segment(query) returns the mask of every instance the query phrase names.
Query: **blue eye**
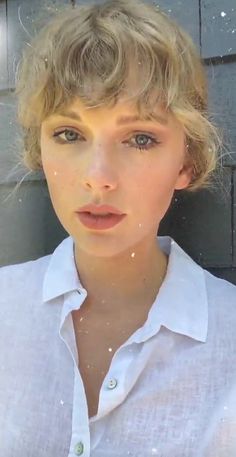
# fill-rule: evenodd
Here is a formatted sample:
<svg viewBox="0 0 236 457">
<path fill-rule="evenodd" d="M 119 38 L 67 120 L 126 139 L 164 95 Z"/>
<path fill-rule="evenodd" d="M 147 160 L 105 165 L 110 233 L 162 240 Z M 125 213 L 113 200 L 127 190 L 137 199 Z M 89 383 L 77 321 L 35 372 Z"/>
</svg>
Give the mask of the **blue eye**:
<svg viewBox="0 0 236 457">
<path fill-rule="evenodd" d="M 139 138 L 141 138 L 141 144 L 137 145 L 138 144 L 134 145 L 135 149 L 139 149 L 140 151 L 145 150 L 147 150 L 153 147 L 158 144 L 160 144 L 160 142 L 158 141 L 153 137 L 144 133 L 138 133 L 140 134 L 136 134 L 133 138 L 136 138 L 136 142 L 138 137 Z M 151 144 L 149 143 L 148 145 L 148 140 L 151 140 Z"/>
<path fill-rule="evenodd" d="M 54 141 L 61 143 L 69 143 L 67 144 L 74 143 L 78 138 L 79 133 L 74 130 L 70 129 L 65 129 L 54 133 L 53 136 L 53 137 L 57 139 Z M 64 140 L 59 136 L 63 134 L 64 134 L 66 138 L 66 140 Z"/>
</svg>

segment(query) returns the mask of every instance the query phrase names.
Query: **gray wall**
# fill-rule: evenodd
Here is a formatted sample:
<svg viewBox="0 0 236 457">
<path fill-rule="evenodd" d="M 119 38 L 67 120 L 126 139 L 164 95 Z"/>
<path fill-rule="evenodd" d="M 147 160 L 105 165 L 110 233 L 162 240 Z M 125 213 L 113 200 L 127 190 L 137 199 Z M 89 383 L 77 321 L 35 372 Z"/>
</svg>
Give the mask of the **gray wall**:
<svg viewBox="0 0 236 457">
<path fill-rule="evenodd" d="M 235 127 L 236 113 L 236 7 L 235 0 L 226 0 L 223 5 L 219 0 L 160 0 L 159 6 L 178 21 L 190 33 L 198 47 L 204 60 L 210 88 L 210 108 L 216 121 L 226 132 L 226 142 L 232 155 L 223 157 L 222 175 L 216 178 L 216 190 L 212 192 L 204 190 L 192 195 L 186 193 L 176 192 L 170 209 L 161 224 L 159 235 L 170 235 L 200 264 L 217 275 L 236 283 L 236 244 L 235 225 L 236 219 L 235 202 L 236 176 L 235 172 L 236 160 L 236 131 Z M 14 94 L 15 74 L 22 46 L 27 45 L 29 38 L 37 29 L 37 21 L 51 5 L 72 4 L 70 0 L 37 1 L 33 0 L 9 0 L 0 2 L 0 28 L 1 32 L 0 67 L 0 244 L 0 266 L 27 261 L 51 253 L 64 237 L 68 236 L 60 224 L 52 207 L 43 173 L 30 173 L 20 165 L 18 156 L 21 145 L 20 132 L 16 122 L 16 102 Z"/>
</svg>

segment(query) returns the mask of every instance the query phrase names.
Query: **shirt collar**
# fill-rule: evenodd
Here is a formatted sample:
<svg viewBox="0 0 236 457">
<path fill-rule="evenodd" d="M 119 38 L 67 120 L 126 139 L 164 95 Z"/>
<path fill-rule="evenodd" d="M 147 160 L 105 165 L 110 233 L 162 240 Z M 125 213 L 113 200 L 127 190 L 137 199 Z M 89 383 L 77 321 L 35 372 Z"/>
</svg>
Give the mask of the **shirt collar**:
<svg viewBox="0 0 236 457">
<path fill-rule="evenodd" d="M 74 239 L 70 236 L 63 240 L 60 244 L 54 251 L 50 259 L 44 278 L 43 287 L 43 302 L 48 301 L 68 292 L 75 290 L 83 291 L 84 289 L 81 283 L 76 267 L 74 257 Z"/>
<path fill-rule="evenodd" d="M 208 323 L 208 304 L 204 270 L 185 253 L 181 247 L 169 236 L 158 237 L 160 247 L 169 257 L 167 273 L 155 300 L 149 312 L 142 337 L 146 334 L 155 333 L 162 325 L 174 332 L 183 334 L 203 342 L 206 342 Z M 61 242 L 52 254 L 44 277 L 43 288 L 43 302 L 45 302 L 72 291 L 77 290 L 79 293 L 87 295 L 87 291 L 82 287 L 75 263 L 74 256 L 74 243 L 73 238 L 69 236 Z"/>
<path fill-rule="evenodd" d="M 149 312 L 147 322 L 147 329 L 156 332 L 156 325 L 163 325 L 174 332 L 179 333 L 200 341 L 205 342 L 207 338 L 208 322 L 208 302 L 205 278 L 204 269 L 197 264 L 171 237 L 165 236 L 163 237 L 158 237 L 160 247 L 169 257 L 167 272 L 164 280 L 159 290 L 155 301 Z"/>
</svg>

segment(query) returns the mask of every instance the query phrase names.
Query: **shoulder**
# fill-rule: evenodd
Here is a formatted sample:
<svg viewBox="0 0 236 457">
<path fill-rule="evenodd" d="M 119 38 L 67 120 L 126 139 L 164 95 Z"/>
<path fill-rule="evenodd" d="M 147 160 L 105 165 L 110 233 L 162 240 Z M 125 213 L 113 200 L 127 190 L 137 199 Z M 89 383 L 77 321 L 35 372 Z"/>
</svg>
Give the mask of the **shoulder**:
<svg viewBox="0 0 236 457">
<path fill-rule="evenodd" d="M 206 290 L 208 305 L 208 334 L 213 343 L 213 346 L 218 348 L 223 354 L 230 355 L 234 358 L 236 354 L 235 351 L 236 334 L 235 330 L 236 326 L 236 286 L 226 280 L 216 277 L 207 271 L 203 269 L 206 283 Z M 235 344 L 231 344 L 233 340 Z"/>
<path fill-rule="evenodd" d="M 209 303 L 213 302 L 218 305 L 223 305 L 230 306 L 230 305 L 234 306 L 236 313 L 236 285 L 235 285 L 228 281 L 217 277 L 212 274 L 203 268 L 203 273 L 205 278 L 206 290 L 208 295 Z"/>
<path fill-rule="evenodd" d="M 42 287 L 42 283 L 44 276 L 46 270 L 51 257 L 51 253 L 50 255 L 44 256 L 37 259 L 28 261 L 21 263 L 4 266 L 0 267 L 0 284 L 1 296 L 0 300 L 6 298 L 6 295 L 9 296 L 13 293 L 21 294 L 21 291 L 33 289 L 38 286 Z"/>
</svg>

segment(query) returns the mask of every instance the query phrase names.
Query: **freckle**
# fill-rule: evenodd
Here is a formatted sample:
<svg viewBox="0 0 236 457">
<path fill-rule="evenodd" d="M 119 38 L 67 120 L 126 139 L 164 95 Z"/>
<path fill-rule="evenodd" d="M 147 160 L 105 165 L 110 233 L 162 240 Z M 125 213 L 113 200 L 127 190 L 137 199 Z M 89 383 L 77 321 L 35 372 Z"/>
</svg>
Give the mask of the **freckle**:
<svg viewBox="0 0 236 457">
<path fill-rule="evenodd" d="M 135 256 L 135 252 L 134 251 L 131 255 L 131 257 L 134 257 Z"/>
</svg>

